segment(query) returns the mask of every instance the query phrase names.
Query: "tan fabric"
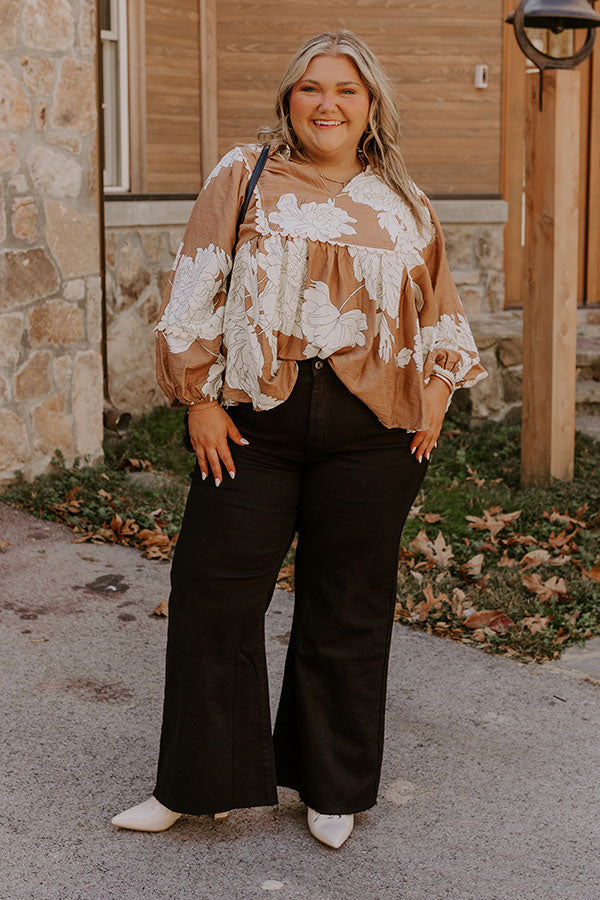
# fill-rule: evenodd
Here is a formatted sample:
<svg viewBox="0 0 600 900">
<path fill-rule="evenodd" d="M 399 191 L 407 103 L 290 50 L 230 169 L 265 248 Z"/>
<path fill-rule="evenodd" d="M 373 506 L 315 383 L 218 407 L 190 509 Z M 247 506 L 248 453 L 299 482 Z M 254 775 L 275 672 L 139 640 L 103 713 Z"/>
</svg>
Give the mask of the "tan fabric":
<svg viewBox="0 0 600 900">
<path fill-rule="evenodd" d="M 433 374 L 444 379 L 452 389 L 471 386 L 485 376 L 448 264 L 440 224 L 428 199 L 419 191 L 429 223 L 421 234 L 407 204 L 367 167 L 334 196 L 313 166 L 273 154 L 268 158 L 235 243 L 236 222 L 250 175 L 260 152 L 258 145 L 237 147 L 225 155 L 208 178 L 195 203 L 169 277 L 157 326 L 157 374 L 160 386 L 174 407 L 218 398 L 225 406 L 250 400 L 256 410 L 272 408 L 287 399 L 297 378 L 297 360 L 315 357 L 328 358 L 338 378 L 373 411 L 386 427 L 425 428 L 423 386 Z"/>
</svg>

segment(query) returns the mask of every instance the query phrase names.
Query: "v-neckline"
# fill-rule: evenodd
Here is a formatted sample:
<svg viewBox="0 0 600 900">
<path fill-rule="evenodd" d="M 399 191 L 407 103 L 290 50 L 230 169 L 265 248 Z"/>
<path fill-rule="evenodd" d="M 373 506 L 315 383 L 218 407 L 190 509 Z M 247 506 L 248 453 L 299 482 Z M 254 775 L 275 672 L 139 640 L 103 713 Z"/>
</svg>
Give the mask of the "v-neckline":
<svg viewBox="0 0 600 900">
<path fill-rule="evenodd" d="M 334 194 L 328 198 L 334 201 L 340 196 L 347 191 L 350 186 L 355 180 L 361 176 L 371 172 L 370 164 L 367 163 L 366 167 L 359 172 L 354 176 L 335 194 Z M 328 190 L 321 179 L 324 178 L 312 164 L 302 162 L 294 161 L 299 165 L 310 169 L 314 174 L 314 182 L 322 189 Z"/>
</svg>

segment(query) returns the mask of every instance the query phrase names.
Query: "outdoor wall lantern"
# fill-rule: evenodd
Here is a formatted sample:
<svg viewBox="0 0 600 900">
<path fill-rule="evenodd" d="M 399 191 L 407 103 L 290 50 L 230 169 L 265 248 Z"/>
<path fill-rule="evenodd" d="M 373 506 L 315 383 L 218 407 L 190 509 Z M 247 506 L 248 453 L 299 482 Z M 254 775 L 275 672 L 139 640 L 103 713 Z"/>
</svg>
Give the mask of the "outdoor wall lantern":
<svg viewBox="0 0 600 900">
<path fill-rule="evenodd" d="M 514 25 L 516 39 L 524 55 L 534 63 L 541 73 L 546 69 L 574 68 L 586 59 L 592 52 L 595 40 L 595 29 L 600 26 L 600 14 L 596 13 L 588 0 L 520 0 L 515 10 L 506 19 L 507 23 Z M 588 29 L 587 38 L 580 50 L 568 57 L 555 57 L 536 48 L 527 35 L 525 28 L 535 28 L 548 29 L 557 34 L 569 29 Z"/>
</svg>

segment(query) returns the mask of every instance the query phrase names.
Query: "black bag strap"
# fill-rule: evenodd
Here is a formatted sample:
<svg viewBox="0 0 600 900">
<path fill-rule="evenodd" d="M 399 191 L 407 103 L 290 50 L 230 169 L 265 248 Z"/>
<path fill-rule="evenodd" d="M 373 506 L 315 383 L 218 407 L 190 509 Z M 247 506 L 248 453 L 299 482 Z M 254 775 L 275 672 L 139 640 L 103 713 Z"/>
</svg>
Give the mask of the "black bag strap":
<svg viewBox="0 0 600 900">
<path fill-rule="evenodd" d="M 245 194 L 244 201 L 238 219 L 236 229 L 236 234 L 244 219 L 250 202 L 251 196 L 266 162 L 270 148 L 270 144 L 265 144 L 262 149 L 254 169 L 251 175 Z"/>
<path fill-rule="evenodd" d="M 252 193 L 257 183 L 266 162 L 270 148 L 270 144 L 265 144 L 262 149 L 247 186 L 243 204 L 238 217 L 236 228 L 236 243 L 237 241 L 237 236 L 240 226 L 244 219 L 250 202 Z M 182 438 L 182 443 L 185 448 L 191 452 L 195 452 L 189 436 L 189 411 L 186 407 L 184 415 L 184 432 Z"/>
</svg>

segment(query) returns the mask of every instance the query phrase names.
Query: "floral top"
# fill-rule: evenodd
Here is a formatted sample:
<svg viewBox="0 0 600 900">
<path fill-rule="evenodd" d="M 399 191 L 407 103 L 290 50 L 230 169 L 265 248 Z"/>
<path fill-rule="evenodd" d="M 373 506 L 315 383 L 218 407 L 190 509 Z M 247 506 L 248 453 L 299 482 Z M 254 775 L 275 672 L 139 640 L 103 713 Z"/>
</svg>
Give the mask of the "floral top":
<svg viewBox="0 0 600 900">
<path fill-rule="evenodd" d="M 420 231 L 408 205 L 368 167 L 333 197 L 313 166 L 272 153 L 267 160 L 236 238 L 236 223 L 250 176 L 261 149 L 257 145 L 236 146 L 220 160 L 197 197 L 165 289 L 156 333 L 158 382 L 173 407 L 217 399 L 225 406 L 251 401 L 255 410 L 271 409 L 289 397 L 297 377 L 297 360 L 315 357 L 327 358 L 339 379 L 370 408 L 385 426 L 416 430 L 426 427 L 423 387 L 432 375 L 442 378 L 452 389 L 471 386 L 487 375 L 479 362 L 477 350 L 448 266 L 440 224 L 428 198 L 419 191 L 428 223 Z"/>
</svg>

